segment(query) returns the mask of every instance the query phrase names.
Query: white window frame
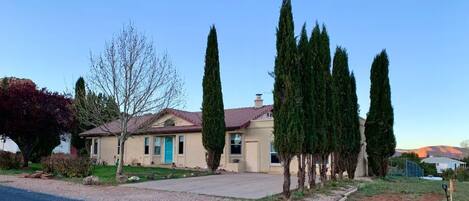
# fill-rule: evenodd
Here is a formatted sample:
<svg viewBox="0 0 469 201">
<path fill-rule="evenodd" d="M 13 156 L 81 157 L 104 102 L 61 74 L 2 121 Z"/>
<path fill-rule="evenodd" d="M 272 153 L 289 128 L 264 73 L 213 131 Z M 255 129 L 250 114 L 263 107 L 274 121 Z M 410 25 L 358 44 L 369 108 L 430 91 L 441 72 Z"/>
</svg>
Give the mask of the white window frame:
<svg viewBox="0 0 469 201">
<path fill-rule="evenodd" d="M 269 151 L 269 160 L 271 165 L 278 166 L 276 165 L 281 165 L 281 162 L 279 158 L 279 163 L 273 163 L 272 160 L 272 154 L 277 154 L 277 159 L 278 157 L 278 152 L 272 149 L 274 149 L 274 143 L 273 140 L 270 144 Z"/>
<path fill-rule="evenodd" d="M 243 151 L 243 138 L 242 133 L 230 133 L 229 140 L 229 151 L 230 155 L 242 155 Z M 232 146 L 237 144 L 232 144 L 232 136 L 237 136 L 235 135 L 239 135 L 240 141 L 240 145 L 239 143 L 240 149 L 240 153 L 232 153 Z"/>
<path fill-rule="evenodd" d="M 92 141 L 92 155 L 94 156 L 98 156 L 99 154 L 99 139 L 97 138 L 93 138 Z M 95 145 L 96 143 L 96 147 Z"/>
<path fill-rule="evenodd" d="M 153 144 L 154 142 L 153 147 L 153 155 L 157 156 L 161 156 L 161 138 L 159 137 L 154 137 Z M 159 154 L 156 154 L 155 151 L 157 150 L 156 147 L 157 143 L 155 142 L 159 141 L 158 142 L 159 146 L 158 144 L 159 150 Z"/>
<path fill-rule="evenodd" d="M 178 150 L 178 155 L 184 155 L 185 153 L 185 146 L 184 148 L 185 144 L 185 136 L 183 135 L 179 135 L 178 138 L 178 148 L 177 152 Z M 181 139 L 182 137 L 182 153 L 180 153 L 180 149 L 181 149 L 180 147 L 181 143 Z"/>
<path fill-rule="evenodd" d="M 150 153 L 150 146 L 149 137 L 144 137 L 144 155 L 149 155 Z M 146 153 L 145 154 L 146 148 L 148 145 L 148 152 Z"/>
</svg>

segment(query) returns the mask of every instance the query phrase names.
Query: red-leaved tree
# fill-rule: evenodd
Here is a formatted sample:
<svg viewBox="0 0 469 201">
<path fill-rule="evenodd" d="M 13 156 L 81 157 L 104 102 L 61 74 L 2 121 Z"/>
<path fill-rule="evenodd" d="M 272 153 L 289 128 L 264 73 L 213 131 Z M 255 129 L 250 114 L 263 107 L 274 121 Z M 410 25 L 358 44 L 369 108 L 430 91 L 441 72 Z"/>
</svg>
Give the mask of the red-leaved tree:
<svg viewBox="0 0 469 201">
<path fill-rule="evenodd" d="M 74 121 L 74 115 L 70 99 L 57 93 L 47 91 L 46 89 L 37 89 L 33 83 L 12 83 L 7 84 L 3 83 L 0 92 L 0 113 L 2 117 L 0 124 L 0 133 L 14 141 L 18 146 L 23 157 L 23 167 L 27 167 L 33 153 L 41 155 L 50 154 L 52 149 L 60 143 L 60 137 L 72 128 Z"/>
</svg>

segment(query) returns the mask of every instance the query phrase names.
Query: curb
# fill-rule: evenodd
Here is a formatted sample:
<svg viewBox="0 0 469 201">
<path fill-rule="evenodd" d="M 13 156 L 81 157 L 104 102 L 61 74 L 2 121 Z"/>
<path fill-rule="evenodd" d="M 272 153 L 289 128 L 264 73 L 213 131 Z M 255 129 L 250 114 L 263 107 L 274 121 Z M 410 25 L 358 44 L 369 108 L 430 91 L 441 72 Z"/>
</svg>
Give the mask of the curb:
<svg viewBox="0 0 469 201">
<path fill-rule="evenodd" d="M 342 195 L 343 197 L 337 201 L 346 201 L 349 195 L 356 192 L 358 189 L 359 188 L 355 187 L 354 188 L 347 192 Z"/>
</svg>

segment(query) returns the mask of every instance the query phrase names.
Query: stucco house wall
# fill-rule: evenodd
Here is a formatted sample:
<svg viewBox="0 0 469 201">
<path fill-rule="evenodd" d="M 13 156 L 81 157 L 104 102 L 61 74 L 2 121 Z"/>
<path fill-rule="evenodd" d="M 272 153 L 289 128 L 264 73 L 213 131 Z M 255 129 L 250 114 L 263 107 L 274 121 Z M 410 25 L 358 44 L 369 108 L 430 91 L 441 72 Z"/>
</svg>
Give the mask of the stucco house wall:
<svg viewBox="0 0 469 201">
<path fill-rule="evenodd" d="M 261 117 L 250 121 L 249 127 L 232 131 L 226 132 L 225 148 L 221 157 L 220 168 L 230 171 L 241 172 L 259 172 L 277 174 L 281 174 L 283 170 L 282 166 L 277 163 L 271 163 L 271 144 L 273 141 L 273 119 Z M 165 145 L 164 141 L 165 137 L 171 137 L 173 146 L 172 151 L 172 162 L 179 167 L 206 168 L 205 154 L 206 152 L 202 143 L 202 136 L 200 132 L 193 132 L 191 133 L 157 134 L 144 134 L 134 135 L 127 140 L 125 146 L 124 164 L 131 165 L 156 166 L 164 164 L 165 149 Z M 102 136 L 90 138 L 98 141 L 98 155 L 91 154 L 91 157 L 102 163 L 111 164 L 115 164 L 118 157 L 117 150 L 117 138 L 114 136 Z M 165 115 L 154 123 L 154 126 L 160 126 L 168 119 L 173 119 L 176 126 L 191 126 L 191 123 L 173 115 Z M 356 172 L 356 176 L 365 176 L 366 172 L 366 166 L 365 144 L 363 144 L 362 150 L 358 159 L 358 164 Z M 236 133 L 241 134 L 241 154 L 231 154 L 230 136 Z M 154 155 L 155 143 L 155 138 L 160 138 L 160 155 Z M 295 157 L 291 163 L 290 169 L 294 175 L 297 171 L 298 162 Z M 178 140 L 180 135 L 184 137 L 183 150 L 183 154 L 178 154 L 179 146 Z M 144 146 L 145 138 L 148 138 L 149 147 L 148 154 L 144 154 Z M 364 137 L 363 130 L 363 120 L 361 126 L 362 137 Z M 91 147 L 92 154 L 94 148 L 92 142 Z M 364 143 L 364 138 L 361 142 Z"/>
</svg>

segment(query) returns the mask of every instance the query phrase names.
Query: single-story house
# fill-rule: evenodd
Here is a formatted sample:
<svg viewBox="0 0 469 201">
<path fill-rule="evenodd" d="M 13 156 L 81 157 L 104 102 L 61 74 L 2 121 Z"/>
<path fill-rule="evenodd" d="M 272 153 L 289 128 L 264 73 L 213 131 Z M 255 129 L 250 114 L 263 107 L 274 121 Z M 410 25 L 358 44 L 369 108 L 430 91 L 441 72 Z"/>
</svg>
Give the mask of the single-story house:
<svg viewBox="0 0 469 201">
<path fill-rule="evenodd" d="M 431 164 L 435 164 L 437 171 L 437 173 L 442 173 L 444 170 L 449 169 L 455 170 L 456 169 L 461 166 L 465 167 L 467 163 L 453 159 L 446 157 L 429 157 L 424 159 L 421 161 L 427 163 Z"/>
<path fill-rule="evenodd" d="M 178 167 L 206 168 L 205 151 L 202 143 L 201 124 L 201 112 L 192 112 L 174 109 L 165 109 L 157 114 L 146 115 L 134 118 L 129 124 L 129 131 L 133 133 L 125 144 L 124 164 L 129 164 L 147 166 L 154 166 L 168 164 L 172 164 Z M 254 106 L 230 109 L 225 109 L 226 139 L 225 149 L 221 157 L 220 169 L 237 172 L 249 172 L 280 173 L 282 169 L 276 151 L 273 147 L 273 126 L 272 105 L 264 105 L 260 94 L 258 93 Z M 91 152 L 90 156 L 99 162 L 113 164 L 117 163 L 119 152 L 118 139 L 108 132 L 119 133 L 120 128 L 117 120 L 102 126 L 83 132 L 81 136 L 91 140 Z M 364 119 L 360 119 L 360 130 L 362 134 L 362 150 L 358 159 L 357 176 L 365 176 L 367 172 L 367 162 L 365 150 L 364 125 Z M 291 165 L 292 172 L 297 172 L 297 162 L 294 158 Z"/>
</svg>

